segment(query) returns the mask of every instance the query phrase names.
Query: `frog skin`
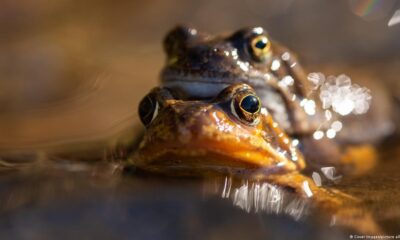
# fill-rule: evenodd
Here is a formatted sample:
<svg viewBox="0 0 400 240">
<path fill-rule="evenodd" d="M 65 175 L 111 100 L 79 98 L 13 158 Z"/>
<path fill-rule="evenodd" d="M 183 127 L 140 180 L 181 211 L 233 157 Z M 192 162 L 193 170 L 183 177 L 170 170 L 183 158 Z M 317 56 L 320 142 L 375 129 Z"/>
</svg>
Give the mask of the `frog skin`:
<svg viewBox="0 0 400 240">
<path fill-rule="evenodd" d="M 368 167 L 363 169 L 370 169 L 374 165 L 375 159 L 374 149 L 367 145 L 362 145 L 360 154 L 355 154 L 354 149 L 348 150 L 347 147 L 329 139 L 315 140 L 312 135 L 326 120 L 319 99 L 312 93 L 312 88 L 302 67 L 298 61 L 294 53 L 275 41 L 271 40 L 266 31 L 262 27 L 245 28 L 231 34 L 213 36 L 189 27 L 179 26 L 169 32 L 164 41 L 164 47 L 167 57 L 166 65 L 161 74 L 161 85 L 174 90 L 180 99 L 212 99 L 223 89 L 231 84 L 240 83 L 246 83 L 253 87 L 262 102 L 262 106 L 266 107 L 276 121 L 289 136 L 300 139 L 301 149 L 305 156 L 310 169 L 326 166 L 335 166 L 339 169 L 348 169 L 356 174 L 356 170 L 351 170 L 359 165 L 366 166 L 363 159 L 368 158 Z M 308 115 L 300 103 L 305 98 L 316 103 L 316 115 Z M 349 151 L 353 155 L 361 155 L 349 161 Z M 350 164 L 355 166 L 349 168 Z"/>
<path fill-rule="evenodd" d="M 203 172 L 218 170 L 224 172 L 236 171 L 243 173 L 261 169 L 268 172 L 286 172 L 303 169 L 305 165 L 303 157 L 291 143 L 290 139 L 272 118 L 266 109 L 261 107 L 261 102 L 253 89 L 245 84 L 237 84 L 226 88 L 213 99 L 208 101 L 190 100 L 181 100 L 166 88 L 154 88 L 141 102 L 139 108 L 141 119 L 146 128 L 145 134 L 134 156 L 134 165 L 153 171 L 169 172 L 175 170 L 179 173 L 190 174 L 194 171 Z M 244 110 L 243 105 L 248 104 L 249 111 Z"/>
<path fill-rule="evenodd" d="M 301 173 L 306 164 L 303 156 L 293 145 L 292 141 L 273 119 L 270 113 L 265 108 L 261 107 L 261 101 L 251 87 L 246 84 L 234 84 L 224 89 L 214 98 L 210 100 L 183 100 L 177 97 L 177 93 L 166 88 L 159 87 L 155 88 L 140 102 L 139 109 L 140 118 L 146 129 L 143 137 L 134 154 L 130 157 L 128 165 L 132 165 L 147 172 L 176 176 L 215 176 L 228 175 L 238 179 L 245 179 L 258 182 L 263 181 L 279 186 L 306 199 L 310 197 L 304 189 L 305 182 L 312 193 L 312 201 L 329 214 L 335 215 L 336 223 L 350 226 L 367 233 L 376 233 L 381 231 L 369 213 L 359 207 L 360 201 L 350 196 L 333 189 L 326 189 L 315 185 L 313 180 Z"/>
<path fill-rule="evenodd" d="M 306 114 L 300 103 L 312 89 L 305 73 L 292 52 L 285 47 L 276 42 L 271 40 L 266 31 L 260 27 L 242 29 L 230 35 L 213 36 L 200 32 L 193 28 L 178 26 L 169 32 L 164 41 L 164 49 L 167 55 L 167 63 L 161 74 L 161 84 L 180 92 L 182 98 L 192 98 L 201 99 L 213 97 L 228 85 L 236 83 L 246 83 L 253 87 L 262 100 L 263 106 L 267 107 L 278 123 L 290 134 L 305 134 L 314 131 L 322 117 L 318 115 L 312 117 Z M 284 76 L 289 83 L 284 85 Z"/>
</svg>

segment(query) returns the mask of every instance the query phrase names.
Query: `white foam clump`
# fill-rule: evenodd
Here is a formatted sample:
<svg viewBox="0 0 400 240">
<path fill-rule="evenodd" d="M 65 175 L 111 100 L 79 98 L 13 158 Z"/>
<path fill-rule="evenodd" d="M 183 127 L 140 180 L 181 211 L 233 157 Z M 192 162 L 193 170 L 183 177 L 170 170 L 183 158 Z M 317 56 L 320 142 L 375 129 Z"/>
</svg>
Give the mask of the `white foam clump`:
<svg viewBox="0 0 400 240">
<path fill-rule="evenodd" d="M 322 186 L 322 181 L 321 177 L 317 172 L 313 172 L 312 174 L 312 178 L 316 186 L 317 185 L 318 187 Z"/>
<path fill-rule="evenodd" d="M 303 181 L 303 182 L 302 186 L 303 190 L 307 196 L 308 198 L 309 196 L 309 198 L 313 196 L 313 193 L 310 188 L 308 181 Z"/>
<path fill-rule="evenodd" d="M 263 183 L 257 182 L 253 183 L 245 182 L 239 187 L 234 188 L 231 194 L 226 195 L 222 194 L 223 198 L 227 198 L 231 195 L 232 199 L 234 205 L 247 212 L 256 212 L 254 213 L 263 212 L 277 214 L 281 214 L 283 213 L 294 218 L 295 220 L 299 220 L 302 216 L 307 215 L 309 203 L 306 199 L 294 198 L 280 187 L 267 183 Z M 307 181 L 304 181 L 302 186 L 305 193 L 309 198 L 313 196 L 313 194 Z M 225 185 L 223 190 L 225 192 Z"/>
<path fill-rule="evenodd" d="M 252 211 L 252 210 L 256 212 L 263 211 L 271 213 L 281 213 L 283 206 L 283 191 L 279 188 L 273 185 L 266 183 L 254 183 L 252 184 L 246 183 L 234 190 L 233 199 L 233 204 L 238 207 L 248 212 Z"/>
<path fill-rule="evenodd" d="M 334 182 L 336 182 L 342 178 L 342 176 L 341 175 L 337 176 L 335 176 L 336 172 L 336 171 L 335 167 L 323 167 L 322 166 L 321 171 L 325 176 L 328 179 Z"/>
<path fill-rule="evenodd" d="M 317 72 L 311 72 L 313 73 L 309 73 L 307 79 L 308 77 L 308 80 L 312 82 L 314 84 L 314 88 L 316 89 L 320 86 L 325 82 L 325 75 L 323 73 Z"/>
<path fill-rule="evenodd" d="M 322 73 L 310 73 L 308 76 L 309 81 L 310 81 L 314 84 L 315 88 L 320 90 L 320 100 L 321 100 L 323 109 L 328 109 L 332 108 L 333 111 L 343 116 L 347 115 L 351 113 L 356 114 L 362 114 L 366 113 L 369 109 L 372 97 L 369 89 L 360 86 L 356 84 L 352 84 L 350 77 L 344 74 L 339 75 L 338 77 L 330 76 L 326 78 Z"/>
</svg>

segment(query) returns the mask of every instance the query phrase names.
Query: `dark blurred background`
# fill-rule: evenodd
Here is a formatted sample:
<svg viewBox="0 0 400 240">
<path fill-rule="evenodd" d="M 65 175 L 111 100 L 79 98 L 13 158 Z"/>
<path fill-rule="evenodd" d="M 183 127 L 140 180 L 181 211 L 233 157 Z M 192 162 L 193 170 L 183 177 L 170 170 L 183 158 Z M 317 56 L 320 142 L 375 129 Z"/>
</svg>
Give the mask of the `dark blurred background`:
<svg viewBox="0 0 400 240">
<path fill-rule="evenodd" d="M 288 46 L 298 54 L 303 64 L 311 71 L 321 71 L 328 68 L 334 74 L 346 73 L 350 75 L 352 70 L 362 71 L 389 85 L 393 95 L 399 94 L 400 50 L 400 24 L 388 27 L 388 21 L 400 6 L 400 2 L 395 0 L 270 0 L 231 0 L 167 1 L 161 0 L 139 1 L 121 1 L 31 0 L 23 1 L 1 0 L 0 8 L 0 147 L 4 149 L 37 143 L 106 137 L 136 120 L 136 103 L 152 87 L 157 84 L 159 72 L 164 60 L 161 44 L 164 34 L 178 23 L 189 24 L 201 30 L 216 33 L 235 30 L 241 27 L 258 25 L 266 28 L 272 37 Z"/>
</svg>

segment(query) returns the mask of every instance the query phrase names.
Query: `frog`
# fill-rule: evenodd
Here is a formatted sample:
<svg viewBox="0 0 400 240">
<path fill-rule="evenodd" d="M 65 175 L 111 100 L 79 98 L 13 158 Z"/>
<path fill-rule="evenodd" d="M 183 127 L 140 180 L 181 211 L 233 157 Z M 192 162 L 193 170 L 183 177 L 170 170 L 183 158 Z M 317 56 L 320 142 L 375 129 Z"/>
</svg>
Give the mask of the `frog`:
<svg viewBox="0 0 400 240">
<path fill-rule="evenodd" d="M 272 40 L 263 27 L 243 28 L 231 34 L 225 34 L 213 36 L 191 27 L 177 26 L 166 35 L 163 44 L 166 55 L 166 64 L 161 73 L 161 85 L 171 88 L 181 93 L 182 97 L 203 99 L 213 97 L 224 88 L 233 83 L 246 83 L 252 86 L 260 97 L 264 106 L 268 108 L 274 117 L 287 133 L 296 134 L 309 132 L 316 127 L 318 116 L 312 118 L 306 115 L 299 103 L 306 97 L 313 87 L 306 78 L 306 74 L 294 53 L 284 46 Z M 280 81 L 285 77 L 285 81 Z"/>
<path fill-rule="evenodd" d="M 314 139 L 313 133 L 329 125 L 320 100 L 315 92 L 315 86 L 308 80 L 306 72 L 300 63 L 295 53 L 280 43 L 271 38 L 267 31 L 261 27 L 249 27 L 237 30 L 236 32 L 218 35 L 212 35 L 187 26 L 177 26 L 166 35 L 163 45 L 166 56 L 166 63 L 161 73 L 161 85 L 174 90 L 181 99 L 209 99 L 214 97 L 223 89 L 231 84 L 245 83 L 253 87 L 260 98 L 263 106 L 268 110 L 275 120 L 290 137 L 299 140 L 299 147 L 309 163 L 308 165 L 310 170 L 327 166 L 334 166 L 341 171 L 356 174 L 363 173 L 372 169 L 376 162 L 376 155 L 373 145 L 359 141 L 353 141 L 358 134 L 353 132 L 338 141 L 327 139 Z M 315 111 L 310 114 L 304 108 L 304 100 L 312 102 L 315 106 Z M 332 122 L 337 119 L 333 117 L 328 121 Z M 377 138 L 382 138 L 382 134 L 377 134 Z M 352 142 L 351 147 L 347 142 Z"/>
<path fill-rule="evenodd" d="M 191 174 L 195 172 L 200 173 L 214 171 L 226 173 L 234 170 L 242 174 L 260 169 L 267 172 L 277 172 L 284 173 L 290 171 L 303 169 L 305 165 L 302 155 L 293 144 L 291 140 L 273 119 L 271 114 L 261 104 L 261 100 L 252 88 L 246 84 L 233 84 L 220 92 L 216 97 L 209 101 L 195 100 L 183 100 L 167 88 L 157 87 L 143 98 L 139 105 L 139 114 L 141 121 L 146 127 L 146 131 L 138 149 L 135 153 L 134 164 L 139 167 L 152 171 L 169 172 L 176 174 Z"/>
<path fill-rule="evenodd" d="M 306 166 L 305 158 L 290 138 L 268 110 L 262 106 L 262 100 L 251 86 L 243 83 L 235 83 L 225 88 L 212 99 L 205 100 L 181 99 L 179 92 L 165 87 L 157 87 L 151 90 L 141 101 L 138 108 L 140 119 L 146 130 L 135 152 L 129 159 L 127 165 L 135 166 L 138 171 L 165 176 L 180 177 L 194 177 L 229 176 L 235 179 L 240 179 L 253 182 L 267 182 L 306 199 L 312 198 L 312 201 L 329 214 L 334 215 L 338 224 L 342 221 L 343 225 L 354 227 L 361 231 L 371 233 L 381 232 L 369 213 L 359 207 L 359 200 L 342 192 L 317 186 L 312 179 L 302 172 Z M 359 225 L 360 220 L 365 224 Z"/>
<path fill-rule="evenodd" d="M 138 114 L 145 129 L 143 136 L 139 137 L 133 155 L 131 163 L 135 166 L 146 171 L 178 175 L 193 175 L 211 172 L 239 175 L 249 175 L 254 176 L 254 172 L 269 175 L 269 173 L 287 173 L 295 170 L 302 171 L 306 166 L 305 161 L 309 164 L 307 157 L 299 148 L 297 139 L 292 139 L 274 118 L 267 108 L 262 105 L 262 100 L 250 85 L 243 83 L 236 83 L 225 88 L 213 98 L 205 100 L 191 99 L 182 99 L 180 92 L 166 87 L 157 87 L 150 91 L 139 103 Z M 371 154 L 367 151 L 361 157 L 366 158 Z M 360 154 L 356 151 L 349 155 L 355 155 Z"/>
</svg>

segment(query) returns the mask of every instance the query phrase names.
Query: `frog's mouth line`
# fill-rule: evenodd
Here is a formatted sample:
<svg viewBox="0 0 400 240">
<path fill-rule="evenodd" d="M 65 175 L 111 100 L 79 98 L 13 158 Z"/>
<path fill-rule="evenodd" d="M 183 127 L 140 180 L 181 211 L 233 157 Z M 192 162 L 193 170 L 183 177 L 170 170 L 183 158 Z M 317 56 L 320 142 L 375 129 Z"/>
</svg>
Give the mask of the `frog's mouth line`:
<svg viewBox="0 0 400 240">
<path fill-rule="evenodd" d="M 181 80 L 181 79 L 176 81 L 166 82 L 164 84 L 165 87 L 173 89 L 179 92 L 184 93 L 192 98 L 194 97 L 199 98 L 212 98 L 216 96 L 224 89 L 230 85 L 229 83 L 225 83 L 205 82 L 206 81 L 200 82 L 201 81 Z"/>
<path fill-rule="evenodd" d="M 193 176 L 193 175 L 216 174 L 222 173 L 224 174 L 245 175 L 249 174 L 250 175 L 256 172 L 263 172 L 263 174 L 270 174 L 283 173 L 288 171 L 284 165 L 263 166 L 246 161 L 243 159 L 237 158 L 216 152 L 209 151 L 205 152 L 199 152 L 193 151 L 189 154 L 182 154 L 178 152 L 169 151 L 151 159 L 150 164 L 140 165 L 138 167 L 144 170 L 166 174 L 173 174 Z"/>
<path fill-rule="evenodd" d="M 144 169 L 161 172 L 165 172 L 185 170 L 192 172 L 201 172 L 205 170 L 208 172 L 217 172 L 221 173 L 243 171 L 251 172 L 262 171 L 265 173 L 272 172 L 285 172 L 297 170 L 302 164 L 302 162 L 288 161 L 287 157 L 284 156 L 278 152 L 270 144 L 263 147 L 250 147 L 245 144 L 235 143 L 233 146 L 230 141 L 219 142 L 218 140 L 210 139 L 202 141 L 180 143 L 176 141 L 158 142 L 152 137 L 150 141 L 145 143 L 136 153 L 133 157 L 133 163 L 138 167 Z"/>
<path fill-rule="evenodd" d="M 201 84 L 202 83 L 218 85 L 219 84 L 224 84 L 247 83 L 256 87 L 265 85 L 266 78 L 259 74 L 250 75 L 242 74 L 238 75 L 227 72 L 214 72 L 211 74 L 208 72 L 202 73 L 204 72 L 189 70 L 176 70 L 167 68 L 162 72 L 161 76 L 163 84 L 178 83 L 186 82 L 195 83 Z"/>
<path fill-rule="evenodd" d="M 185 93 L 191 97 L 208 98 L 213 97 L 217 95 L 225 88 L 233 84 L 238 83 L 246 83 L 251 85 L 256 88 L 264 86 L 265 80 L 260 78 L 250 78 L 234 76 L 230 77 L 224 77 L 222 72 L 221 77 L 196 75 L 174 72 L 170 72 L 167 74 L 162 74 L 162 84 L 166 87 Z"/>
</svg>

